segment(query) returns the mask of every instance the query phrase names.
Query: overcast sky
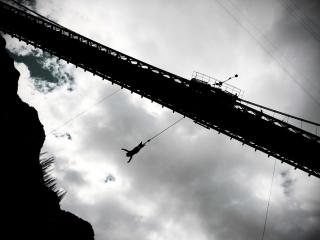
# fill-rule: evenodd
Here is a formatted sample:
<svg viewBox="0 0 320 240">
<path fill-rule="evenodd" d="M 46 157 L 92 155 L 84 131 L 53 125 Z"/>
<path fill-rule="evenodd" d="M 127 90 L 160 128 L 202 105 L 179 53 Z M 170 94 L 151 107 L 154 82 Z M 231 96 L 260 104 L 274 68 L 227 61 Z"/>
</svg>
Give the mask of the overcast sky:
<svg viewBox="0 0 320 240">
<path fill-rule="evenodd" d="M 63 61 L 60 61 L 7 36 L 8 46 L 16 58 L 16 66 L 21 73 L 19 92 L 21 98 L 37 109 L 46 131 L 47 138 L 43 150 L 56 158 L 53 173 L 57 178 L 59 186 L 67 191 L 61 206 L 89 221 L 93 226 L 97 240 L 112 239 L 120 240 L 129 239 L 171 240 L 176 239 L 222 240 L 229 239 L 261 239 L 272 174 L 274 159 L 252 149 L 214 131 L 205 129 L 186 119 L 149 144 L 128 165 L 122 147 L 131 148 L 165 128 L 181 116 L 124 89 L 100 104 L 93 105 L 119 88 Z M 105 45 L 158 67 L 186 78 L 190 79 L 194 70 L 223 80 L 236 73 L 240 76 L 231 83 L 243 90 L 245 99 L 320 123 L 320 85 L 319 81 L 320 39 L 319 1 L 275 0 L 224 0 L 161 0 L 66 0 L 41 0 L 31 4 L 36 11 L 81 34 Z M 318 239 L 320 232 L 320 180 L 277 161 L 265 239 Z M 113 176 L 113 181 L 104 182 L 107 176 Z"/>
</svg>

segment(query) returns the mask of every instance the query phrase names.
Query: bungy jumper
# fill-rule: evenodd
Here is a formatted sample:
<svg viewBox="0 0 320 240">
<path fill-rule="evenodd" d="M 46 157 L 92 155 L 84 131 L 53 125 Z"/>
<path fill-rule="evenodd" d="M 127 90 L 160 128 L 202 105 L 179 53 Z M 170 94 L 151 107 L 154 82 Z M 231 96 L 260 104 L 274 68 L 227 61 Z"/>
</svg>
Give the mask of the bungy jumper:
<svg viewBox="0 0 320 240">
<path fill-rule="evenodd" d="M 128 159 L 127 163 L 131 163 L 130 162 L 135 154 L 136 154 L 149 142 L 160 135 L 173 126 L 179 122 L 184 118 L 184 116 L 182 117 L 166 128 L 149 139 L 145 142 L 143 143 L 142 141 L 135 147 L 131 150 L 125 149 L 126 148 L 122 148 L 120 149 L 126 152 L 126 156 L 129 157 L 129 161 Z"/>
</svg>

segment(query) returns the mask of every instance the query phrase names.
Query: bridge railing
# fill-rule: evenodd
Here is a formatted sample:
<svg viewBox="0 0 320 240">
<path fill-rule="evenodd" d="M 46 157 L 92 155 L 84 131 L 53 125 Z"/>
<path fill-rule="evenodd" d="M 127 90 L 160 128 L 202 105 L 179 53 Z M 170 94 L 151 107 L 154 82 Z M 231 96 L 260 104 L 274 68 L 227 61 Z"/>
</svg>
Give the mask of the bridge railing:
<svg viewBox="0 0 320 240">
<path fill-rule="evenodd" d="M 293 126 L 297 129 L 301 129 L 305 132 L 311 133 L 311 135 L 316 136 L 319 142 L 320 132 L 320 124 L 315 122 L 314 122 L 294 116 L 263 106 L 259 105 L 243 99 L 239 99 L 239 101 L 243 104 L 248 106 L 260 112 L 268 115 L 273 118 L 278 120 L 279 122 L 283 122 L 284 124 Z"/>
<path fill-rule="evenodd" d="M 222 89 L 222 90 L 237 96 L 240 98 L 242 98 L 244 94 L 244 92 L 240 89 L 230 84 L 226 83 L 222 83 L 222 81 L 202 73 L 194 71 L 192 75 L 192 79 L 193 78 L 203 81 L 207 83 L 213 87 Z"/>
<path fill-rule="evenodd" d="M 118 85 L 160 104 L 193 120 L 200 125 L 216 131 L 250 146 L 255 149 L 265 153 L 315 176 L 320 177 L 320 168 L 318 159 L 320 142 L 320 138 L 314 135 L 259 111 L 243 103 L 248 101 L 233 96 L 237 95 L 241 96 L 241 90 L 233 86 L 201 73 L 195 75 L 202 82 L 209 87 L 210 91 L 192 91 L 193 82 L 155 67 L 100 44 L 63 27 L 53 23 L 46 19 L 39 18 L 4 3 L 0 0 L 0 30 L 43 50 L 93 73 Z M 210 99 L 218 100 L 215 109 L 211 104 Z M 84 50 L 87 54 L 79 54 L 79 49 Z M 91 57 L 94 61 L 88 61 L 87 55 Z M 221 94 L 223 87 L 227 90 Z M 234 94 L 230 98 L 224 96 Z M 102 66 L 101 58 L 105 61 Z"/>
</svg>

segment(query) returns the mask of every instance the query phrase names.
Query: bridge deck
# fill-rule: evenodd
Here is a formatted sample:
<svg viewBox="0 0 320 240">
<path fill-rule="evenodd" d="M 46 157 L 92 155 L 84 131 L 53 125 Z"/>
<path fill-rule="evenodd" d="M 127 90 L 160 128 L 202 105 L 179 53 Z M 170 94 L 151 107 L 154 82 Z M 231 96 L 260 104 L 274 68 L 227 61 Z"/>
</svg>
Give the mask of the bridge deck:
<svg viewBox="0 0 320 240">
<path fill-rule="evenodd" d="M 7 4 L 0 1 L 0 30 L 6 33 L 78 66 L 131 91 L 158 103 L 191 119 L 204 127 L 215 130 L 265 153 L 317 177 L 320 177 L 319 155 L 320 147 L 320 137 L 282 121 L 241 103 L 238 97 L 215 87 L 201 89 L 193 88 L 188 80 L 155 67 L 100 44 L 50 21 Z"/>
</svg>

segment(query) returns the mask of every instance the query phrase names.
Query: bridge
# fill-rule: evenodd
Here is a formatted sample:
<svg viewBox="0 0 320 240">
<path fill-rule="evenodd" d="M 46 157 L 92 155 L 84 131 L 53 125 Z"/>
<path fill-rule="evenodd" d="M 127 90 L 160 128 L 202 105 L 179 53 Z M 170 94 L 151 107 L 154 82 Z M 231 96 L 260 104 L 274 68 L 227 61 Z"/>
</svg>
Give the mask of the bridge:
<svg viewBox="0 0 320 240">
<path fill-rule="evenodd" d="M 196 123 L 206 128 L 214 130 L 264 153 L 316 177 L 320 178 L 320 137 L 316 134 L 305 130 L 273 116 L 274 113 L 312 125 L 317 129 L 320 125 L 316 123 L 283 113 L 245 100 L 241 98 L 241 92 L 225 84 L 217 83 L 210 84 L 210 77 L 198 73 L 190 80 L 181 77 L 134 58 L 96 42 L 58 24 L 21 5 L 7 3 L 0 1 L 0 31 L 43 50 L 98 76 L 162 105 L 191 119 Z"/>
</svg>

